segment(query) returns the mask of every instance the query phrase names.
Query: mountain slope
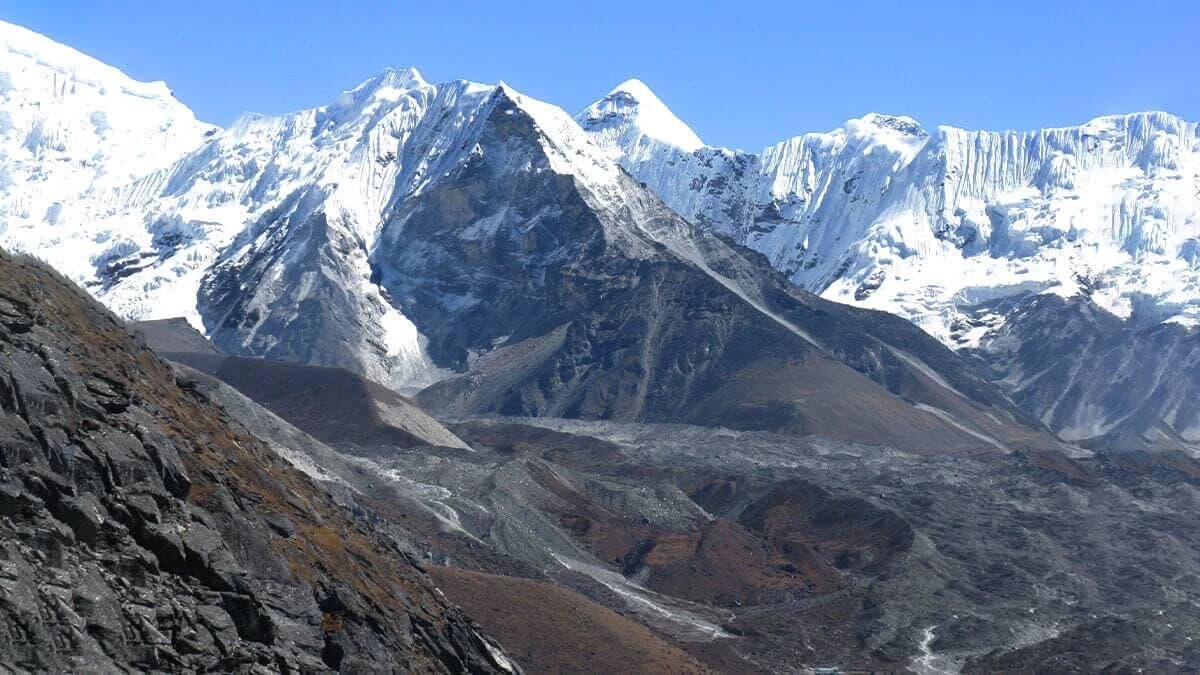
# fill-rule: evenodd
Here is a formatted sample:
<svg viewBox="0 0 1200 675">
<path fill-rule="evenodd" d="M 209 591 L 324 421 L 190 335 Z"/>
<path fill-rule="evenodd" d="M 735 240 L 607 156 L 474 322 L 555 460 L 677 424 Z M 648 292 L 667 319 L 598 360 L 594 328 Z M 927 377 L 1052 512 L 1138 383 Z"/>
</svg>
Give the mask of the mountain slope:
<svg viewBox="0 0 1200 675">
<path fill-rule="evenodd" d="M 1194 444 L 1190 408 L 1182 402 L 1198 382 L 1185 356 L 1181 369 L 1162 360 L 1163 354 L 1190 354 L 1200 311 L 1200 137 L 1197 125 L 1162 112 L 1098 118 L 1082 126 L 1026 132 L 971 132 L 943 126 L 928 132 L 910 118 L 872 114 L 827 133 L 805 134 L 771 146 L 758 155 L 670 141 L 647 130 L 638 109 L 666 110 L 643 84 L 619 88 L 576 116 L 591 138 L 682 216 L 760 251 L 796 285 L 836 301 L 885 310 L 907 318 L 952 348 L 969 348 L 991 378 L 1028 412 L 1065 437 L 1105 447 Z M 1064 303 L 1067 307 L 1091 306 L 1106 319 L 1070 311 L 1057 316 L 1051 308 Z M 1146 376 L 1124 373 L 1136 363 L 1153 363 Z M 1087 356 L 1071 354 L 1081 339 L 1093 352 Z"/>
<path fill-rule="evenodd" d="M 1137 306 L 1187 323 L 1200 315 L 1200 270 L 1196 266 L 1200 226 L 1200 137 L 1196 123 L 1158 112 L 1098 118 L 1082 126 L 1024 132 L 979 132 L 943 127 L 928 132 L 910 118 L 875 114 L 851 121 L 831 132 L 805 134 L 769 147 L 759 155 L 660 141 L 648 147 L 636 106 L 616 103 L 649 96 L 653 110 L 663 106 L 641 85 L 628 92 L 619 88 L 576 118 L 622 165 L 685 218 L 732 236 L 764 254 L 796 284 L 834 300 L 900 313 L 948 344 L 969 343 L 978 337 L 956 329 L 957 307 L 1032 290 L 1052 289 L 1071 295 L 1083 279 L 1099 282 L 1092 297 L 1110 312 L 1126 318 Z"/>
<path fill-rule="evenodd" d="M 424 575 L 389 537 L 354 519 L 327 491 L 291 466 L 133 340 L 122 323 L 45 266 L 0 252 L 0 527 L 4 550 L 0 579 L 0 661 L 22 670 L 236 670 L 270 666 L 287 671 L 335 668 L 421 672 L 498 672 L 509 666 L 460 612 L 447 606 Z"/>
<path fill-rule="evenodd" d="M 198 122 L 190 110 L 175 99 L 163 82 L 136 82 L 116 69 L 22 27 L 0 22 L 0 244 L 36 252 L 76 280 L 88 279 L 98 256 L 129 247 L 119 232 L 107 227 L 81 227 L 93 213 L 92 201 L 108 204 L 128 183 L 163 170 L 217 131 L 214 127 Z"/>
<path fill-rule="evenodd" d="M 133 327 L 152 349 L 162 356 L 220 379 L 290 423 L 321 441 L 343 449 L 377 445 L 407 447 L 424 445 L 466 449 L 466 444 L 434 419 L 422 411 L 410 400 L 378 384 L 341 369 L 242 357 L 232 357 L 221 354 L 183 319 L 137 322 Z"/>
<path fill-rule="evenodd" d="M 1020 406 L 1039 415 L 1043 422 L 1067 439 L 1110 450 L 1129 450 L 1143 447 L 1194 448 L 1200 443 L 1200 334 L 1174 323 L 1125 321 L 1105 311 L 1086 296 L 1065 298 L 1045 293 L 985 305 L 974 312 L 982 321 L 1001 314 L 1008 319 L 985 336 L 978 347 L 967 352 L 980 363 L 980 370 L 1005 389 Z"/>
</svg>

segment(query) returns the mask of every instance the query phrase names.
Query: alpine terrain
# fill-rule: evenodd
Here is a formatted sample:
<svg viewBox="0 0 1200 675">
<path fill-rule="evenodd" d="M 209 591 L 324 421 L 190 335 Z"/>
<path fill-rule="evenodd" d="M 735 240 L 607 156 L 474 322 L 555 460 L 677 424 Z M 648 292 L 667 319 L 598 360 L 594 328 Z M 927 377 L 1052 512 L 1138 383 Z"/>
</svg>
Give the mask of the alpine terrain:
<svg viewBox="0 0 1200 675">
<path fill-rule="evenodd" d="M 849 121 L 834 131 L 794 137 L 753 154 L 705 145 L 642 82 L 631 79 L 576 116 L 591 138 L 674 210 L 690 220 L 759 251 L 795 284 L 834 301 L 881 309 L 909 319 L 946 344 L 990 363 L 990 377 L 1029 411 L 1069 440 L 1145 444 L 1168 438 L 1187 443 L 1200 441 L 1200 416 L 1182 400 L 1196 382 L 1178 371 L 1111 357 L 1110 348 L 1129 355 L 1168 341 L 1174 358 L 1196 348 L 1200 312 L 1200 126 L 1167 113 L 1153 112 L 1098 118 L 1081 126 L 1022 132 L 967 131 L 946 126 L 928 130 L 909 117 L 873 114 Z M 1058 323 L 1057 300 L 1037 297 L 1052 295 L 1084 310 L 1085 333 L 1046 344 L 1033 326 Z M 1105 359 L 1091 362 L 1111 377 L 1097 383 L 1072 350 L 1082 340 Z M 1169 361 L 1187 374 L 1191 357 Z"/>
<path fill-rule="evenodd" d="M 145 83 L 23 27 L 0 23 L 0 248 L 0 345 L 0 638 L 0 666 L 21 670 L 103 669 L 454 672 L 807 672 L 818 669 L 954 672 L 1194 671 L 1200 667 L 1200 526 L 1200 136 L 1196 125 L 1162 112 L 1105 117 L 1077 127 L 1016 133 L 926 129 L 908 117 L 868 115 L 829 133 L 805 134 L 753 154 L 708 146 L 639 80 L 629 80 L 575 116 L 502 83 L 429 82 L 414 68 L 388 68 L 317 107 L 282 115 L 244 114 L 226 129 L 204 124 L 161 83 Z"/>
</svg>

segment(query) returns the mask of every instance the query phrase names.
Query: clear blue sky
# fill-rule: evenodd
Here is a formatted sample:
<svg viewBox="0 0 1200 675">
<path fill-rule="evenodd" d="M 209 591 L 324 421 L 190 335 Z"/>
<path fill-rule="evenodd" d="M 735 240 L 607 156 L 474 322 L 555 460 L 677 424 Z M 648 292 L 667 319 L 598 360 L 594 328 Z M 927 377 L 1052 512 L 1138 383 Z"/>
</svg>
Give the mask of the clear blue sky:
<svg viewBox="0 0 1200 675">
<path fill-rule="evenodd" d="M 3 0 L 0 17 L 27 26 L 121 68 L 140 80 L 163 80 L 204 120 L 227 125 L 240 111 L 283 112 L 322 104 L 387 65 L 415 65 L 432 81 L 461 78 L 492 82 L 504 79 L 523 92 L 576 111 L 631 75 L 643 79 L 709 143 L 753 149 L 803 131 L 828 129 L 871 110 L 912 115 L 927 125 L 946 124 L 976 128 L 1026 128 L 1077 123 L 1100 114 L 1162 108 L 1200 120 L 1200 1 L 1136 0 L 1042 0 L 1035 2 L 786 2 L 562 1 L 455 2 L 224 1 Z"/>
</svg>

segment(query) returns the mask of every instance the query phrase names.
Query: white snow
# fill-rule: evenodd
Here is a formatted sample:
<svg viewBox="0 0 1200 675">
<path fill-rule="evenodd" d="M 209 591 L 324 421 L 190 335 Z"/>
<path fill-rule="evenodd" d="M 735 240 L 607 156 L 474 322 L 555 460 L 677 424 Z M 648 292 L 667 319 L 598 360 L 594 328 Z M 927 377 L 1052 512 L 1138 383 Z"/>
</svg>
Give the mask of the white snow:
<svg viewBox="0 0 1200 675">
<path fill-rule="evenodd" d="M 96 221 L 117 190 L 140 178 L 157 172 L 202 143 L 215 128 L 197 121 L 190 110 L 174 98 L 164 82 L 137 82 L 117 70 L 39 34 L 16 25 L 0 22 L 0 244 L 38 255 L 78 282 L 88 280 L 94 272 L 91 260 L 122 247 L 142 248 L 150 237 L 141 223 L 129 228 L 114 228 Z M 82 202 L 95 201 L 95 209 Z"/>
<path fill-rule="evenodd" d="M 1187 326 L 1200 312 L 1200 136 L 1197 125 L 1161 111 L 1102 117 L 1079 126 L 1020 132 L 969 131 L 940 126 L 931 133 L 907 116 L 869 114 L 826 133 L 809 133 L 779 142 L 755 156 L 726 149 L 644 140 L 636 108 L 614 105 L 609 95 L 576 116 L 595 142 L 617 157 L 624 167 L 688 220 L 735 237 L 763 254 L 797 284 L 833 300 L 899 313 L 950 345 L 977 344 L 988 328 L 953 337 L 951 325 L 965 306 L 1028 291 L 1070 295 L 1088 291 L 1099 305 L 1119 316 L 1130 317 L 1135 305 L 1176 313 L 1165 318 Z"/>
<path fill-rule="evenodd" d="M 362 354 L 370 372 L 397 387 L 427 383 L 441 376 L 425 355 L 423 336 L 372 281 L 367 258 L 382 245 L 380 230 L 399 206 L 479 153 L 479 123 L 503 97 L 534 120 L 552 171 L 575 178 L 585 196 L 607 214 L 651 214 L 652 205 L 631 202 L 615 159 L 687 220 L 735 237 L 761 252 L 797 284 L 835 300 L 896 312 L 951 345 L 978 344 L 1003 317 L 952 333 L 963 308 L 1018 293 L 1089 294 L 1099 305 L 1123 318 L 1148 309 L 1164 323 L 1200 327 L 1200 138 L 1196 124 L 1159 112 L 1103 117 L 1079 126 L 1023 132 L 968 131 L 944 126 L 929 132 L 909 117 L 870 113 L 830 132 L 799 135 L 754 154 L 707 146 L 639 80 L 627 80 L 575 118 L 510 88 L 460 81 L 431 85 L 416 70 L 388 68 L 322 107 L 276 116 L 246 114 L 224 131 L 202 123 L 160 83 L 144 83 L 29 30 L 0 22 L 0 245 L 36 254 L 88 288 L 118 314 L 137 319 L 184 316 L 203 330 L 196 296 L 206 273 L 218 262 L 237 265 L 254 246 L 265 244 L 261 223 L 323 214 L 341 246 L 379 346 Z M 633 255 L 655 255 L 652 239 L 697 264 L 776 321 L 754 294 L 711 270 L 675 231 L 634 231 L 606 225 L 606 235 Z M 303 294 L 311 276 L 296 289 L 273 277 L 247 290 L 249 307 L 269 307 L 285 290 Z M 459 234 L 466 239 L 490 237 L 507 216 L 502 212 L 478 219 Z"/>
<path fill-rule="evenodd" d="M 687 152 L 699 150 L 704 144 L 694 131 L 685 124 L 639 79 L 629 79 L 616 87 L 603 98 L 580 113 L 581 124 L 593 133 L 601 137 L 600 147 L 622 147 L 652 153 L 659 144 Z"/>
</svg>

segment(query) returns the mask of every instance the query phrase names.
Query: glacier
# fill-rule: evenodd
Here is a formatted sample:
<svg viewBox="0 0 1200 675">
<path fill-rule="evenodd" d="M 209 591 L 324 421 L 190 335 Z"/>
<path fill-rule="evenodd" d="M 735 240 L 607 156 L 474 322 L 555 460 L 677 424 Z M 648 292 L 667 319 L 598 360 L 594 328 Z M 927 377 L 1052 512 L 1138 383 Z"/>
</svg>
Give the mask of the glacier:
<svg viewBox="0 0 1200 675">
<path fill-rule="evenodd" d="M 1079 126 L 1020 132 L 968 131 L 942 125 L 930 131 L 909 117 L 871 113 L 825 133 L 810 133 L 784 140 L 756 154 L 705 145 L 641 82 L 624 83 L 576 116 L 593 140 L 679 214 L 759 251 L 796 284 L 832 300 L 888 311 L 904 316 L 952 347 L 975 346 L 988 330 L 964 319 L 965 309 L 1012 295 L 1043 292 L 1069 297 L 1083 293 L 1118 317 L 1195 326 L 1200 319 L 1200 134 L 1197 124 L 1160 111 L 1101 117 Z"/>
<path fill-rule="evenodd" d="M 163 170 L 219 130 L 201 122 L 160 82 L 137 82 L 116 69 L 22 27 L 0 21 L 0 243 L 38 254 L 77 281 L 89 280 L 94 258 L 133 250 L 126 234 L 93 222 L 93 207 L 103 213 L 131 183 Z"/>
</svg>

